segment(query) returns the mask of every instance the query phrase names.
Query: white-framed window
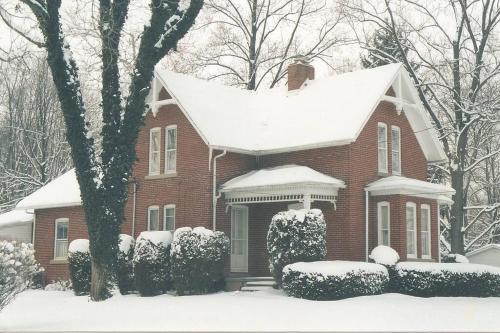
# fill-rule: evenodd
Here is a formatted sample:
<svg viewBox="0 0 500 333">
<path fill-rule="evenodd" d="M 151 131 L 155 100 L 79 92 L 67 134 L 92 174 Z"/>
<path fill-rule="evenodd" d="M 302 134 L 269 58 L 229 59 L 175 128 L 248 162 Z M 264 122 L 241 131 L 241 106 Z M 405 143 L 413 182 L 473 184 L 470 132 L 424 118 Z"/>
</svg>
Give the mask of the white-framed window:
<svg viewBox="0 0 500 333">
<path fill-rule="evenodd" d="M 431 210 L 430 205 L 424 203 L 421 207 L 421 242 L 422 258 L 427 259 L 431 259 Z"/>
<path fill-rule="evenodd" d="M 172 173 L 176 171 L 177 144 L 177 125 L 170 125 L 166 127 L 166 140 L 165 144 L 166 148 L 165 157 L 165 173 Z"/>
<path fill-rule="evenodd" d="M 55 220 L 55 234 L 54 255 L 54 259 L 66 259 L 68 251 L 68 236 L 69 218 L 59 218 Z"/>
<path fill-rule="evenodd" d="M 378 202 L 377 205 L 377 209 L 378 231 L 378 245 L 383 245 L 390 246 L 390 206 L 389 202 Z"/>
<path fill-rule="evenodd" d="M 416 204 L 409 201 L 406 205 L 406 232 L 407 254 L 407 258 L 417 258 L 417 221 L 416 208 Z"/>
<path fill-rule="evenodd" d="M 174 231 L 175 229 L 175 206 L 174 204 L 164 205 L 164 218 L 163 229 L 169 231 Z"/>
<path fill-rule="evenodd" d="M 159 217 L 159 206 L 154 205 L 156 206 L 149 206 L 148 209 L 148 230 L 151 231 L 156 231 L 160 230 Z"/>
<path fill-rule="evenodd" d="M 161 128 L 157 127 L 158 128 L 152 128 L 150 131 L 149 155 L 149 175 L 157 175 L 160 173 L 161 157 Z"/>
<path fill-rule="evenodd" d="M 381 173 L 387 173 L 388 171 L 388 154 L 387 149 L 388 151 L 387 144 L 387 125 L 384 123 L 378 123 L 378 171 Z"/>
<path fill-rule="evenodd" d="M 392 152 L 391 156 L 392 166 L 392 173 L 395 174 L 400 175 L 401 173 L 401 131 L 399 127 L 395 126 L 391 126 L 391 148 Z"/>
</svg>

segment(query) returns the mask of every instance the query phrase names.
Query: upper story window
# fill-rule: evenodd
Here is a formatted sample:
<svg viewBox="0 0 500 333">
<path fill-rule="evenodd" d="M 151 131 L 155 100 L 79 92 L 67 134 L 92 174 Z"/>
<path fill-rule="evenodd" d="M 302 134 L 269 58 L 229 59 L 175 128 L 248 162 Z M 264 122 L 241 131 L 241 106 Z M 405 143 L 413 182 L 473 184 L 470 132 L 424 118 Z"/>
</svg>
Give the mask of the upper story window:
<svg viewBox="0 0 500 333">
<path fill-rule="evenodd" d="M 377 204 L 378 226 L 378 245 L 390 246 L 390 204 L 387 202 L 380 202 Z"/>
<path fill-rule="evenodd" d="M 175 205 L 171 204 L 169 205 L 165 205 L 164 208 L 164 230 L 171 231 L 175 230 Z"/>
<path fill-rule="evenodd" d="M 55 236 L 54 259 L 66 259 L 68 251 L 68 233 L 69 219 L 65 218 L 60 218 L 55 220 Z"/>
<path fill-rule="evenodd" d="M 171 173 L 176 171 L 177 144 L 177 125 L 171 125 L 166 127 L 166 150 L 165 157 L 166 155 L 165 162 L 165 173 Z"/>
<path fill-rule="evenodd" d="M 387 141 L 387 125 L 383 123 L 378 123 L 378 171 L 381 173 L 387 173 L 388 171 L 388 164 Z"/>
<path fill-rule="evenodd" d="M 431 210 L 429 205 L 423 204 L 421 207 L 421 240 L 422 254 L 422 258 L 431 259 Z"/>
<path fill-rule="evenodd" d="M 148 208 L 148 230 L 151 231 L 156 231 L 160 230 L 159 219 L 159 207 L 157 206 L 151 206 L 149 207 Z"/>
<path fill-rule="evenodd" d="M 391 143 L 392 156 L 391 154 L 392 166 L 392 173 L 395 174 L 401 174 L 401 133 L 400 128 L 396 126 L 392 126 L 391 129 L 391 139 L 392 139 Z"/>
<path fill-rule="evenodd" d="M 150 131 L 149 155 L 149 175 L 158 175 L 160 172 L 160 158 L 161 150 L 160 146 L 161 138 L 161 128 L 152 128 Z"/>
<path fill-rule="evenodd" d="M 416 204 L 410 202 L 406 204 L 406 232 L 407 254 L 407 258 L 417 258 L 417 221 L 416 208 Z"/>
</svg>

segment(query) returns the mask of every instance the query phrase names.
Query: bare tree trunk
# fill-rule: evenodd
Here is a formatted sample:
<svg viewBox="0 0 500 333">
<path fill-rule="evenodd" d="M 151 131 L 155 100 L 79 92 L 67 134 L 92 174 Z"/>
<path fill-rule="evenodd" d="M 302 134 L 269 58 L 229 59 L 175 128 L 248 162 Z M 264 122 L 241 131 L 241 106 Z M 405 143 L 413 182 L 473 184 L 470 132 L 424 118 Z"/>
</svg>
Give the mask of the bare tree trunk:
<svg viewBox="0 0 500 333">
<path fill-rule="evenodd" d="M 98 301 L 109 297 L 108 292 L 107 284 L 108 282 L 107 271 L 104 265 L 95 260 L 92 256 L 91 265 L 91 281 L 90 296 L 93 301 Z"/>
<path fill-rule="evenodd" d="M 450 237 L 451 253 L 464 254 L 464 235 L 462 231 L 464 224 L 464 213 L 463 209 L 464 205 L 464 193 L 463 189 L 464 173 L 461 171 L 457 170 L 451 172 L 451 178 L 452 186 L 456 191 L 454 198 L 454 202 L 451 208 L 450 225 Z"/>
</svg>

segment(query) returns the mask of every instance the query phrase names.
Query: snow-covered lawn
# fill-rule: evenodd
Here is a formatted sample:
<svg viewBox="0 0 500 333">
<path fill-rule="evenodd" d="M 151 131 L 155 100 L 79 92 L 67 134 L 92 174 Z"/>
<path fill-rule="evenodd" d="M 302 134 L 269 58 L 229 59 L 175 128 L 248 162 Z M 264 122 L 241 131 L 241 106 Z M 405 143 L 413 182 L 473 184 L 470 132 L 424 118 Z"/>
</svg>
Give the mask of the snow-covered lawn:
<svg viewBox="0 0 500 333">
<path fill-rule="evenodd" d="M 340 301 L 309 301 L 287 297 L 280 291 L 269 289 L 256 292 L 229 292 L 200 296 L 185 296 L 181 297 L 166 295 L 148 298 L 142 298 L 135 295 L 117 296 L 101 303 L 91 303 L 86 296 L 75 297 L 71 292 L 31 290 L 22 293 L 0 313 L 0 331 L 85 330 L 131 330 L 164 331 L 171 330 L 184 331 L 195 330 L 214 331 L 235 330 L 256 331 L 262 330 L 285 331 L 355 330 L 410 331 L 430 330 L 435 331 L 498 331 L 500 324 L 500 298 L 419 298 L 395 294 L 354 298 Z"/>
</svg>

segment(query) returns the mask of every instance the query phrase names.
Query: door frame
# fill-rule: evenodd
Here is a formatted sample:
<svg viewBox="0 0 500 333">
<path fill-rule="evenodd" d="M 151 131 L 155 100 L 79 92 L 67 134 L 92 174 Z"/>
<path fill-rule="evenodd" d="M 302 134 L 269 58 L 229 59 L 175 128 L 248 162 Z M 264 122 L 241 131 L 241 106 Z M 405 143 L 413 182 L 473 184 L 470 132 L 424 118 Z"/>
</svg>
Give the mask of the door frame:
<svg viewBox="0 0 500 333">
<path fill-rule="evenodd" d="M 248 271 L 248 256 L 249 258 L 248 251 L 248 240 L 249 236 L 248 234 L 249 210 L 248 206 L 240 205 L 235 205 L 231 206 L 231 233 L 230 237 L 231 245 L 231 255 L 232 257 L 233 237 L 233 228 L 235 223 L 234 216 L 234 209 L 241 209 L 245 211 L 246 221 L 246 229 L 245 236 L 246 234 L 245 245 L 245 251 L 244 256 L 245 258 L 244 263 L 244 267 L 240 268 L 233 268 L 232 263 L 232 259 L 231 257 L 230 264 L 230 271 L 232 272 L 243 273 L 247 273 Z"/>
</svg>

